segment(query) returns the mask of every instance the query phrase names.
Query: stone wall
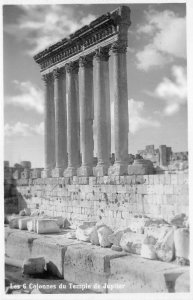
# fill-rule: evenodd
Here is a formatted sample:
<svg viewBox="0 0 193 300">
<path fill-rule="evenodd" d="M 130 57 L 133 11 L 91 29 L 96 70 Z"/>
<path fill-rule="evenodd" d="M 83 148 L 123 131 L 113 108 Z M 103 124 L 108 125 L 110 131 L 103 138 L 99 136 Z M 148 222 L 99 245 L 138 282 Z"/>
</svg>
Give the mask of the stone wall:
<svg viewBox="0 0 193 300">
<path fill-rule="evenodd" d="M 81 220 L 90 220 L 103 221 L 113 227 L 123 227 L 128 225 L 131 218 L 136 214 L 144 214 L 151 217 L 162 217 L 167 221 L 173 216 L 180 213 L 184 213 L 188 215 L 188 173 L 180 173 L 176 174 L 163 174 L 136 176 L 117 176 L 89 177 L 55 178 L 21 179 L 17 180 L 17 195 L 19 203 L 19 210 L 28 207 L 33 211 L 39 209 L 49 216 L 62 216 L 67 217 L 70 221 Z"/>
</svg>

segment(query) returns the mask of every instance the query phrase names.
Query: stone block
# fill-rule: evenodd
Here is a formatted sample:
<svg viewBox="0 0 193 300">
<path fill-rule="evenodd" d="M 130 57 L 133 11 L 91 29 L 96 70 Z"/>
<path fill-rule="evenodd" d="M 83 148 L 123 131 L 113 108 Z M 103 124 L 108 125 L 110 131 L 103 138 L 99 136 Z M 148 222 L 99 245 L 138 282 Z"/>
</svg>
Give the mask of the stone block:
<svg viewBox="0 0 193 300">
<path fill-rule="evenodd" d="M 106 165 L 97 165 L 97 166 L 93 168 L 93 175 L 97 177 L 101 176 L 105 176 L 108 175 L 108 166 Z"/>
<path fill-rule="evenodd" d="M 190 272 L 188 271 L 183 273 L 178 276 L 175 282 L 175 293 L 189 293 L 190 291 Z"/>
<path fill-rule="evenodd" d="M 56 233 L 60 232 L 59 226 L 57 224 L 55 220 L 51 219 L 37 219 L 36 225 L 37 227 L 37 233 L 39 234 Z"/>
<path fill-rule="evenodd" d="M 93 175 L 93 168 L 89 166 L 80 166 L 82 167 L 78 168 L 77 172 L 77 176 L 79 176 L 88 177 Z"/>
<path fill-rule="evenodd" d="M 53 174 L 51 174 L 53 178 L 56 178 L 63 177 L 64 168 L 57 168 L 53 169 L 51 173 Z"/>
<path fill-rule="evenodd" d="M 22 273 L 27 275 L 31 275 L 40 274 L 44 273 L 45 269 L 45 258 L 43 257 L 37 257 L 33 258 L 31 257 L 32 258 L 25 259 L 22 266 Z"/>
<path fill-rule="evenodd" d="M 161 261 L 151 260 L 145 259 L 141 257 L 132 255 L 129 255 L 124 257 L 116 258 L 110 261 L 110 266 L 111 274 L 108 281 L 108 286 L 114 286 L 118 283 L 124 286 L 113 290 L 108 289 L 108 293 L 163 293 L 174 292 L 174 288 L 176 279 L 179 275 L 187 271 L 187 268 L 181 268 L 169 263 L 159 262 Z"/>
<path fill-rule="evenodd" d="M 126 164 L 119 164 L 115 163 L 114 165 L 109 167 L 108 174 L 109 176 L 113 175 L 117 176 L 115 175 L 119 176 L 126 175 L 128 174 L 128 165 Z"/>
<path fill-rule="evenodd" d="M 50 178 L 52 174 L 51 175 L 51 170 L 47 169 L 45 169 L 41 171 L 41 178 L 45 178 L 44 179 L 46 178 Z"/>
<path fill-rule="evenodd" d="M 42 169 L 40 168 L 34 168 L 36 169 L 32 169 L 30 172 L 30 178 L 33 179 L 41 178 L 41 173 Z"/>
<path fill-rule="evenodd" d="M 190 240 L 189 229 L 185 228 L 179 228 L 174 231 L 174 237 L 175 253 L 176 257 L 181 258 L 185 258 L 183 259 L 189 260 L 190 242 Z"/>
<path fill-rule="evenodd" d="M 98 275 L 110 275 L 110 260 L 119 257 L 127 255 L 123 253 L 116 253 L 108 248 L 101 248 L 97 246 L 93 245 L 87 245 L 82 243 L 75 245 L 73 245 L 67 248 L 64 259 L 64 278 L 68 281 L 73 281 L 72 274 L 73 273 L 81 272 L 81 275 L 86 273 L 88 274 L 86 277 L 82 276 L 83 281 L 87 283 L 87 278 L 90 281 L 88 277 L 90 273 Z"/>
<path fill-rule="evenodd" d="M 83 177 L 79 177 L 78 180 L 79 184 L 82 185 L 88 185 L 89 183 L 89 177 L 85 176 L 81 176 Z"/>
<path fill-rule="evenodd" d="M 18 222 L 18 226 L 20 230 L 27 230 L 27 222 L 31 221 L 32 219 L 33 218 L 29 218 L 25 217 L 27 218 L 20 218 Z"/>
<path fill-rule="evenodd" d="M 124 233 L 120 241 L 120 245 L 124 251 L 135 254 L 141 254 L 141 247 L 144 241 L 146 235 L 132 232 L 126 232 L 128 233 Z"/>
</svg>

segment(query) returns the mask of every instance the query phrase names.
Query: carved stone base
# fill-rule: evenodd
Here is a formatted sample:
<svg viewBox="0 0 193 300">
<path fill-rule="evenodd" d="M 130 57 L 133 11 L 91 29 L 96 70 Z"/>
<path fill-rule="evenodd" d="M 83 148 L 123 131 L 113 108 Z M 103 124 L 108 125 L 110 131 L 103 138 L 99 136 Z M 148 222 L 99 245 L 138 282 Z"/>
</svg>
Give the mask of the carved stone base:
<svg viewBox="0 0 193 300">
<path fill-rule="evenodd" d="M 51 170 L 49 169 L 44 169 L 41 173 L 41 178 L 48 178 L 52 177 L 51 174 Z"/>
<path fill-rule="evenodd" d="M 115 163 L 114 165 L 109 168 L 108 175 L 115 175 L 120 176 L 129 174 L 128 173 L 128 165 L 126 164 L 121 164 Z"/>
<path fill-rule="evenodd" d="M 93 175 L 97 177 L 104 176 L 108 175 L 108 166 L 106 165 L 97 165 L 97 166 L 93 168 Z"/>
<path fill-rule="evenodd" d="M 77 168 L 73 167 L 69 167 L 64 171 L 63 176 L 66 177 L 70 177 L 77 176 Z"/>
<path fill-rule="evenodd" d="M 54 178 L 63 177 L 63 175 L 64 169 L 62 168 L 56 168 L 52 170 L 52 177 Z"/>
<path fill-rule="evenodd" d="M 88 177 L 93 175 L 93 168 L 89 166 L 81 166 L 81 167 L 77 169 L 77 176 L 79 176 Z"/>
<path fill-rule="evenodd" d="M 151 161 L 143 159 L 136 159 L 133 164 L 128 166 L 128 175 L 143 175 L 154 174 L 154 172 L 153 163 Z"/>
</svg>

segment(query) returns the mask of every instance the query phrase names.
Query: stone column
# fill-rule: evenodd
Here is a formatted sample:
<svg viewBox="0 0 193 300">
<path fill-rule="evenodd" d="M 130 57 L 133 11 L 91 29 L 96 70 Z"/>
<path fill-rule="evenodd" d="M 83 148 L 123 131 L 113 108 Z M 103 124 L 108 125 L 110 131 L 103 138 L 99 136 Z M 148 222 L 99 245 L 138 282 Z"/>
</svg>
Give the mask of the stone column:
<svg viewBox="0 0 193 300">
<path fill-rule="evenodd" d="M 98 161 L 97 165 L 93 170 L 93 174 L 96 176 L 103 176 L 108 174 L 109 161 L 108 140 L 108 125 L 106 117 L 108 116 L 106 111 L 107 107 L 106 102 L 107 104 L 106 81 L 106 75 L 105 73 L 107 69 L 106 65 L 108 62 L 109 57 L 108 50 L 100 48 L 96 50 L 95 58 L 96 60 L 96 78 L 95 82 L 96 86 L 96 91 L 95 89 L 96 97 L 95 101 L 96 107 L 96 133 L 97 151 L 97 155 Z"/>
<path fill-rule="evenodd" d="M 42 177 L 44 178 L 51 177 L 51 172 L 52 170 L 55 166 L 55 111 L 54 107 L 53 90 L 53 75 L 49 73 L 50 74 L 47 74 L 43 75 L 43 79 L 45 86 L 45 95 L 44 110 L 45 108 L 44 117 L 44 136 L 45 166 L 44 170 L 42 172 Z"/>
<path fill-rule="evenodd" d="M 122 41 L 118 41 L 113 44 L 111 48 L 113 57 L 113 82 L 112 87 L 113 85 L 114 103 L 114 129 L 115 151 L 115 162 L 113 166 L 109 170 L 109 174 L 118 175 L 122 175 L 127 174 L 128 162 L 127 164 L 128 158 L 128 113 L 128 103 L 127 80 L 127 67 L 126 52 L 127 46 L 126 42 Z"/>
<path fill-rule="evenodd" d="M 111 155 L 111 109 L 110 94 L 109 77 L 109 62 L 107 61 L 105 65 L 106 70 L 105 71 L 105 75 L 106 97 L 106 111 L 107 115 L 106 118 L 107 122 L 107 126 L 108 132 L 107 130 L 108 147 L 108 157 L 110 161 Z"/>
<path fill-rule="evenodd" d="M 66 83 L 65 68 L 60 68 L 62 69 L 56 68 L 53 73 L 54 77 L 54 91 L 55 113 L 55 147 L 56 163 L 56 167 L 52 172 L 52 177 L 59 177 L 63 176 L 63 173 L 66 166 L 67 168 L 67 131 L 66 104 Z"/>
<path fill-rule="evenodd" d="M 92 175 L 93 153 L 94 146 L 93 137 L 93 107 L 92 109 L 93 101 L 93 66 L 92 57 L 81 57 L 79 61 L 79 101 L 80 107 L 79 105 L 80 111 L 80 139 L 82 155 L 82 164 L 78 171 L 78 176 L 88 176 Z"/>
<path fill-rule="evenodd" d="M 78 115 L 78 98 L 77 100 L 78 94 L 78 63 L 76 62 L 71 62 L 66 65 L 67 77 L 67 93 L 68 97 L 67 102 L 67 138 L 68 160 L 68 167 L 64 172 L 64 177 L 69 177 L 77 175 L 77 169 L 79 165 L 79 155 L 80 151 L 79 146 L 79 139 L 78 137 L 79 133 L 78 126 L 79 128 Z"/>
</svg>

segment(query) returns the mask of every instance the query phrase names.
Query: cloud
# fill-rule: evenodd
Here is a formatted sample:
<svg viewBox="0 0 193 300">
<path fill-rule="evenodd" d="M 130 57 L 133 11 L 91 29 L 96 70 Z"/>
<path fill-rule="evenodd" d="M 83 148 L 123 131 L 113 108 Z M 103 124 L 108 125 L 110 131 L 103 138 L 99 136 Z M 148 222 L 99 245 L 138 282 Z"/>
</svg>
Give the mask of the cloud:
<svg viewBox="0 0 193 300">
<path fill-rule="evenodd" d="M 44 98 L 43 91 L 30 82 L 29 81 L 25 82 L 20 82 L 16 80 L 12 83 L 14 83 L 15 87 L 18 92 L 18 94 L 13 96 L 7 96 L 5 99 L 5 104 L 9 105 L 13 105 L 21 107 L 26 110 L 33 110 L 40 114 L 43 114 L 44 110 Z"/>
<path fill-rule="evenodd" d="M 160 123 L 156 120 L 150 117 L 143 117 L 144 113 L 144 102 L 142 101 L 135 101 L 134 99 L 130 99 L 129 101 L 128 99 L 129 115 L 129 132 L 133 134 L 134 134 L 139 130 L 143 128 L 152 127 L 160 127 Z"/>
<path fill-rule="evenodd" d="M 28 48 L 27 52 L 29 55 L 33 55 L 37 53 L 52 44 L 66 37 L 71 33 L 75 31 L 81 27 L 89 23 L 96 18 L 92 13 L 85 17 L 82 10 L 77 10 L 76 7 L 78 6 L 71 7 L 64 5 L 22 5 L 18 7 L 22 10 L 22 14 L 19 19 L 15 23 L 5 25 L 4 30 L 7 33 L 15 37 L 16 37 L 22 41 L 27 42 Z"/>
<path fill-rule="evenodd" d="M 33 126 L 30 125 L 25 123 L 19 122 L 18 122 L 13 125 L 6 123 L 4 127 L 4 131 L 5 137 L 11 137 L 15 136 L 20 137 L 24 137 L 31 136 L 37 134 L 43 135 L 44 131 L 44 124 L 42 121 L 40 124 Z"/>
<path fill-rule="evenodd" d="M 144 102 L 142 101 L 137 101 L 133 99 L 129 99 L 128 102 L 129 123 L 129 133 L 134 134 L 139 130 L 143 128 L 152 127 L 160 127 L 160 123 L 156 120 L 150 117 L 143 117 L 144 113 Z M 112 101 L 111 106 L 111 118 L 112 134 L 114 131 L 114 104 Z"/>
<path fill-rule="evenodd" d="M 180 17 L 172 11 L 167 10 L 160 12 L 151 9 L 151 10 L 145 12 L 145 17 L 146 23 L 139 26 L 137 32 L 139 36 L 147 38 L 147 43 L 142 50 L 141 50 L 136 54 L 137 62 L 137 67 L 142 70 L 146 71 L 153 67 L 159 66 L 163 66 L 168 63 L 173 61 L 174 58 L 186 59 L 186 17 Z"/>
<path fill-rule="evenodd" d="M 172 60 L 172 58 L 166 55 L 161 54 L 156 48 L 155 46 L 151 45 L 146 45 L 143 50 L 138 52 L 136 55 L 138 61 L 137 63 L 137 67 L 145 71 L 149 70 L 149 68 L 153 67 L 162 66 L 162 67 L 169 62 L 173 61 Z"/>
<path fill-rule="evenodd" d="M 174 65 L 171 70 L 172 75 L 174 79 L 173 81 L 166 77 L 158 84 L 154 91 L 153 95 L 165 101 L 166 105 L 164 109 L 164 114 L 169 116 L 174 114 L 179 111 L 181 106 L 185 104 L 187 100 L 187 82 L 186 69 L 181 66 L 178 66 Z"/>
</svg>

